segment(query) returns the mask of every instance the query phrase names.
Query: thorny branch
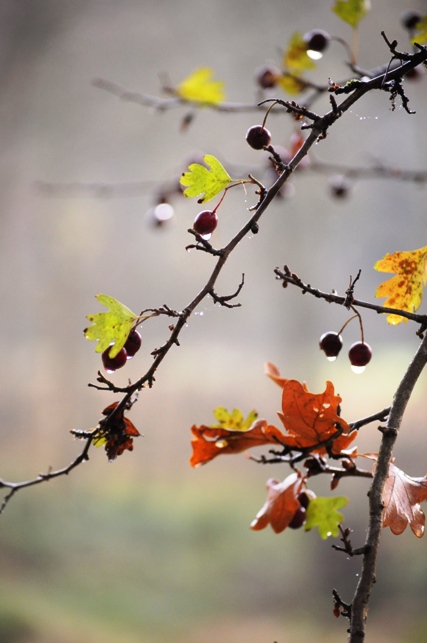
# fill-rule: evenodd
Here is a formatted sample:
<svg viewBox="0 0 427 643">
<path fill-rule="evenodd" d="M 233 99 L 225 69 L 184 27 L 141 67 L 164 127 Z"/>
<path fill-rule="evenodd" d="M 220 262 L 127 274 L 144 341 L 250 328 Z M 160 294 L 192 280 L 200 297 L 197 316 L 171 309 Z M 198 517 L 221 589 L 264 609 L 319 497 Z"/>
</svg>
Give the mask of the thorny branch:
<svg viewBox="0 0 427 643">
<path fill-rule="evenodd" d="M 376 76 L 348 83 L 343 87 L 333 84 L 329 89 L 336 97 L 342 94 L 346 97 L 339 103 L 333 97 L 330 110 L 322 116 L 294 103 L 280 101 L 284 109 L 303 121 L 300 129 L 308 131 L 308 136 L 299 150 L 284 168 L 273 185 L 262 193 L 249 219 L 236 235 L 222 248 L 217 250 L 205 248 L 216 260 L 208 281 L 182 311 L 175 314 L 175 323 L 169 326 L 171 334 L 162 346 L 152 351 L 153 360 L 151 366 L 140 379 L 126 387 L 117 387 L 103 376 L 99 375 L 100 389 L 124 394 L 122 399 L 103 421 L 107 423 L 118 413 L 122 413 L 130 406 L 132 397 L 136 392 L 153 385 L 157 369 L 173 346 L 179 346 L 179 336 L 191 315 L 205 298 L 214 294 L 220 304 L 226 302 L 228 297 L 221 297 L 215 293 L 216 282 L 229 256 L 241 241 L 258 226 L 259 220 L 283 186 L 313 145 L 326 136 L 330 127 L 355 103 L 373 89 L 385 90 L 395 97 L 399 95 L 406 110 L 408 100 L 401 89 L 400 79 L 409 71 L 427 60 L 427 48 L 418 46 L 416 54 L 402 54 L 396 51 L 397 42 L 390 43 L 383 34 L 393 56 L 392 60 L 404 61 L 399 66 L 387 68 Z M 376 469 L 369 497 L 370 515 L 368 532 L 363 552 L 363 566 L 361 576 L 352 603 L 345 604 L 334 589 L 334 597 L 336 605 L 343 615 L 350 618 L 350 643 L 360 643 L 364 640 L 367 608 L 375 576 L 376 561 L 382 525 L 382 493 L 388 473 L 388 467 L 405 409 L 419 376 L 427 363 L 427 334 L 397 389 L 391 408 L 380 412 L 388 417 L 382 438 Z M 92 440 L 89 436 L 80 455 L 65 468 L 41 474 L 32 480 L 16 483 L 0 480 L 0 487 L 9 489 L 0 508 L 1 512 L 15 493 L 19 490 L 69 473 L 87 459 Z M 98 80 L 93 83 L 123 99 L 159 109 L 168 109 L 183 104 L 182 100 L 175 97 L 166 102 L 130 92 L 108 81 Z M 285 283 L 290 283 L 315 296 L 342 305 L 349 298 L 320 292 L 301 282 L 298 277 L 286 269 L 282 272 L 276 270 L 276 275 Z M 225 103 L 215 107 L 220 111 L 238 111 L 259 110 L 262 106 L 238 106 Z M 427 325 L 427 317 L 398 311 L 402 315 L 420 324 L 425 331 Z M 351 305 L 366 307 L 382 313 L 391 311 L 385 308 L 353 300 Z M 344 549 L 352 552 L 347 533 L 343 532 Z M 333 475 L 348 475 L 345 470 L 332 467 Z M 367 419 L 359 421 L 359 428 Z M 324 464 L 325 472 L 329 465 Z"/>
</svg>

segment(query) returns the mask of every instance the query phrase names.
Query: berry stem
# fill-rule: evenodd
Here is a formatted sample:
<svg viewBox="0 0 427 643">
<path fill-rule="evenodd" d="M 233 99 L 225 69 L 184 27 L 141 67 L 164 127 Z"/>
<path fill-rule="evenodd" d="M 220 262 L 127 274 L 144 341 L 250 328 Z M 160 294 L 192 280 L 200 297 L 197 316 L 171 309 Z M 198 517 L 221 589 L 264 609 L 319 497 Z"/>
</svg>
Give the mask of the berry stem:
<svg viewBox="0 0 427 643">
<path fill-rule="evenodd" d="M 264 129 L 266 122 L 267 118 L 269 114 L 272 109 L 278 102 L 276 99 L 275 101 L 271 103 L 271 104 L 268 108 L 264 116 L 263 123 L 262 121 L 262 126 Z"/>
</svg>

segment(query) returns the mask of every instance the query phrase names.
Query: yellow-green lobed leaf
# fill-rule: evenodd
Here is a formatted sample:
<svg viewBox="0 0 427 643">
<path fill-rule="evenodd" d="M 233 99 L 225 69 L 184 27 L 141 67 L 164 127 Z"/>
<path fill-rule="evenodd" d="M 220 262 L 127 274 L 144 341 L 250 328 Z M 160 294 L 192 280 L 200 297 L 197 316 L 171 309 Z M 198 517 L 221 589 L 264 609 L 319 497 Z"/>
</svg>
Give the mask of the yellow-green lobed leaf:
<svg viewBox="0 0 427 643">
<path fill-rule="evenodd" d="M 219 428 L 234 431 L 246 431 L 251 427 L 258 417 L 257 411 L 252 410 L 245 420 L 243 414 L 239 409 L 234 409 L 231 413 L 224 407 L 217 407 L 213 412 L 215 419 L 217 420 L 217 424 L 213 424 L 210 428 Z"/>
<path fill-rule="evenodd" d="M 310 500 L 307 508 L 306 521 L 304 528 L 307 532 L 317 526 L 321 538 L 325 539 L 331 536 L 336 538 L 339 534 L 339 530 L 338 525 L 343 522 L 344 516 L 337 510 L 348 504 L 349 499 L 340 495 L 339 497 L 317 497 Z"/>
<path fill-rule="evenodd" d="M 416 31 L 415 35 L 411 39 L 411 44 L 417 43 L 424 46 L 427 42 L 427 14 L 420 19 L 420 20 L 415 26 Z"/>
<path fill-rule="evenodd" d="M 307 54 L 307 44 L 299 32 L 295 32 L 288 41 L 287 47 L 283 55 L 282 61 L 284 68 L 295 74 L 311 69 L 315 68 L 316 66 L 312 59 Z"/>
<path fill-rule="evenodd" d="M 219 104 L 225 100 L 224 85 L 223 81 L 216 81 L 212 80 L 213 70 L 209 68 L 198 68 L 179 84 L 176 90 L 177 94 L 183 99 L 187 101 L 213 105 Z"/>
<path fill-rule="evenodd" d="M 190 164 L 188 172 L 183 173 L 180 180 L 181 185 L 187 186 L 184 192 L 185 196 L 191 198 L 200 196 L 199 203 L 204 203 L 211 200 L 233 181 L 220 162 L 213 155 L 205 155 L 204 160 L 206 164 L 210 169 L 197 163 Z"/>
<path fill-rule="evenodd" d="M 104 294 L 98 294 L 96 297 L 100 304 L 104 305 L 110 311 L 88 315 L 87 318 L 93 325 L 84 330 L 85 337 L 89 340 L 98 341 L 95 352 L 100 353 L 104 352 L 108 347 L 112 345 L 109 355 L 112 359 L 116 356 L 125 344 L 131 330 L 138 318 L 129 308 L 112 297 Z"/>
<path fill-rule="evenodd" d="M 358 27 L 359 22 L 364 18 L 371 8 L 370 0 L 337 0 L 332 9 L 338 17 L 349 24 L 354 28 Z"/>
</svg>

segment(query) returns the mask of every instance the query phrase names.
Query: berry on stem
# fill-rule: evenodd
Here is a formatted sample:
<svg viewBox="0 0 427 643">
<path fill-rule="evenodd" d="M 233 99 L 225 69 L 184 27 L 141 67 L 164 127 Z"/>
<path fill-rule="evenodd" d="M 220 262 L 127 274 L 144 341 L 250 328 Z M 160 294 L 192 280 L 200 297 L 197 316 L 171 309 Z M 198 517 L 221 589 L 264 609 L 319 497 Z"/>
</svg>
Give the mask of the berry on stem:
<svg viewBox="0 0 427 643">
<path fill-rule="evenodd" d="M 282 76 L 281 71 L 277 67 L 264 65 L 264 66 L 258 67 L 255 71 L 255 79 L 258 85 L 263 89 L 268 89 L 273 88 L 276 86 L 278 79 Z"/>
<path fill-rule="evenodd" d="M 127 359 L 127 351 L 123 347 L 116 356 L 112 358 L 108 355 L 111 349 L 110 345 L 102 354 L 102 360 L 104 368 L 108 373 L 112 373 L 118 369 L 123 367 L 126 363 Z"/>
<path fill-rule="evenodd" d="M 353 371 L 357 373 L 361 373 L 372 358 L 372 350 L 370 346 L 366 343 L 362 341 L 357 342 L 353 343 L 349 350 L 349 357 L 351 365 Z"/>
<path fill-rule="evenodd" d="M 127 354 L 127 359 L 132 358 L 139 350 L 141 346 L 142 340 L 140 333 L 136 329 L 132 329 L 124 346 L 124 348 Z"/>
<path fill-rule="evenodd" d="M 306 509 L 302 506 L 300 506 L 295 513 L 291 521 L 288 526 L 292 529 L 296 529 L 301 528 L 306 521 Z"/>
<path fill-rule="evenodd" d="M 401 19 L 401 23 L 403 27 L 410 31 L 414 30 L 416 26 L 422 17 L 418 12 L 412 11 L 407 11 L 402 15 Z"/>
<path fill-rule="evenodd" d="M 246 140 L 253 149 L 260 150 L 269 145 L 271 141 L 271 135 L 268 129 L 261 125 L 256 125 L 249 128 L 246 133 Z"/>
<path fill-rule="evenodd" d="M 330 36 L 327 32 L 323 30 L 318 29 L 316 30 L 312 30 L 306 33 L 303 38 L 307 46 L 307 50 L 319 53 L 322 53 L 326 49 L 328 45 L 330 40 Z"/>
<path fill-rule="evenodd" d="M 217 227 L 218 219 L 215 210 L 204 210 L 199 213 L 196 217 L 193 224 L 193 229 L 200 235 L 204 237 L 209 237 L 216 228 Z"/>
<path fill-rule="evenodd" d="M 320 337 L 319 344 L 320 349 L 323 350 L 326 356 L 329 361 L 334 361 L 337 357 L 343 346 L 342 336 L 335 332 L 326 332 Z"/>
</svg>

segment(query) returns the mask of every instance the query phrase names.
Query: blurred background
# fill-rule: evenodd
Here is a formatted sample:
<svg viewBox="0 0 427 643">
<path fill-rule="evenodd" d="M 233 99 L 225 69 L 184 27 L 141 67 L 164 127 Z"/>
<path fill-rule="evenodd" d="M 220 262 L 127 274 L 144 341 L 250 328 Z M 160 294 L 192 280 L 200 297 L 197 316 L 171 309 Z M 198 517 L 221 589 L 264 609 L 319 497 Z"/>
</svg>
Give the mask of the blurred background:
<svg viewBox="0 0 427 643">
<path fill-rule="evenodd" d="M 103 449 L 91 449 L 90 461 L 67 476 L 18 493 L 1 517 L 0 546 L 1 571 L 0 640 L 6 642 L 242 643 L 346 640 L 346 622 L 333 618 L 332 587 L 350 602 L 361 563 L 335 551 L 314 532 L 252 532 L 248 526 L 266 499 L 266 478 L 284 479 L 290 471 L 284 466 L 262 467 L 241 456 L 219 458 L 199 470 L 189 468 L 191 424 L 210 424 L 215 406 L 256 411 L 276 424 L 281 392 L 263 373 L 265 361 L 273 361 L 286 377 L 305 381 L 313 392 L 323 391 L 328 378 L 342 397 L 342 415 L 349 422 L 386 408 L 419 342 L 412 324 L 390 327 L 382 317 L 363 311 L 366 341 L 373 347 L 374 358 L 362 376 L 351 372 L 345 352 L 331 365 L 317 346 L 324 331 L 340 329 L 348 312 L 279 285 L 272 270 L 285 264 L 320 290 L 342 292 L 361 268 L 356 298 L 374 301 L 375 287 L 387 277 L 372 268 L 387 252 L 416 249 L 427 244 L 426 185 L 374 178 L 353 182 L 346 198 L 333 198 L 329 178 L 307 169 L 294 175 L 290 192 L 271 206 L 261 222 L 260 233 L 244 240 L 228 261 L 218 283 L 218 294 L 234 293 L 245 272 L 240 308 L 228 310 L 205 300 L 160 368 L 153 389 L 144 392 L 129 416 L 142 434 L 134 448 L 110 465 Z M 165 304 L 180 311 L 202 288 L 214 264 L 210 255 L 184 249 L 193 239 L 187 232 L 200 208 L 194 200 L 173 199 L 174 219 L 156 228 L 147 216 L 164 184 L 173 182 L 199 153 L 215 154 L 227 168 L 261 175 L 267 156 L 248 147 L 244 132 L 263 117 L 252 113 L 225 114 L 202 108 L 185 131 L 180 127 L 187 108 L 160 113 L 117 98 L 93 85 L 93 78 L 105 78 L 133 91 L 160 96 L 165 73 L 175 86 L 198 66 L 210 66 L 226 86 L 227 100 L 254 104 L 259 98 L 253 71 L 262 64 L 277 64 L 292 32 L 320 28 L 350 41 L 352 31 L 329 10 L 333 2 L 162 0 L 155 2 L 99 0 L 2 0 L 0 7 L 0 254 L 1 296 L 0 477 L 17 482 L 69 464 L 82 449 L 68 431 L 95 427 L 103 408 L 118 397 L 89 388 L 102 362 L 82 333 L 87 314 L 101 311 L 94 294 L 107 293 L 136 311 Z M 356 104 L 313 151 L 312 158 L 354 167 L 378 162 L 400 169 L 427 169 L 426 78 L 405 84 L 414 116 L 399 107 L 392 113 L 388 94 L 376 92 Z M 426 641 L 427 540 L 417 540 L 409 529 L 399 538 L 384 530 L 367 640 L 417 642 Z M 381 29 L 405 51 L 411 48 L 399 18 L 409 8 L 426 13 L 425 1 L 377 0 L 361 27 L 359 64 L 368 70 L 389 60 Z M 397 465 L 413 476 L 424 476 L 426 471 L 425 373 L 411 399 L 395 454 Z M 219 212 L 220 222 L 212 241 L 219 248 L 243 225 L 255 200 L 254 191 L 231 190 Z M 157 318 L 143 325 L 143 349 L 114 379 L 120 386 L 139 377 L 151 363 L 150 352 L 168 338 L 168 318 Z M 367 523 L 367 482 L 342 481 L 337 492 L 350 498 L 345 524 L 354 529 L 353 545 L 363 545 Z M 309 78 L 318 83 L 349 78 L 342 47 L 334 42 Z M 274 145 L 287 146 L 296 127 L 289 115 L 277 114 L 268 119 Z M 379 440 L 376 424 L 363 429 L 357 443 L 361 451 L 377 451 Z M 355 321 L 344 332 L 345 347 L 361 338 Z M 329 494 L 329 480 L 312 480 L 316 494 Z M 320 114 L 328 109 L 326 97 L 313 106 Z M 90 184 L 109 186 L 110 192 L 91 191 Z M 55 187 L 43 190 L 40 181 Z"/>
</svg>

